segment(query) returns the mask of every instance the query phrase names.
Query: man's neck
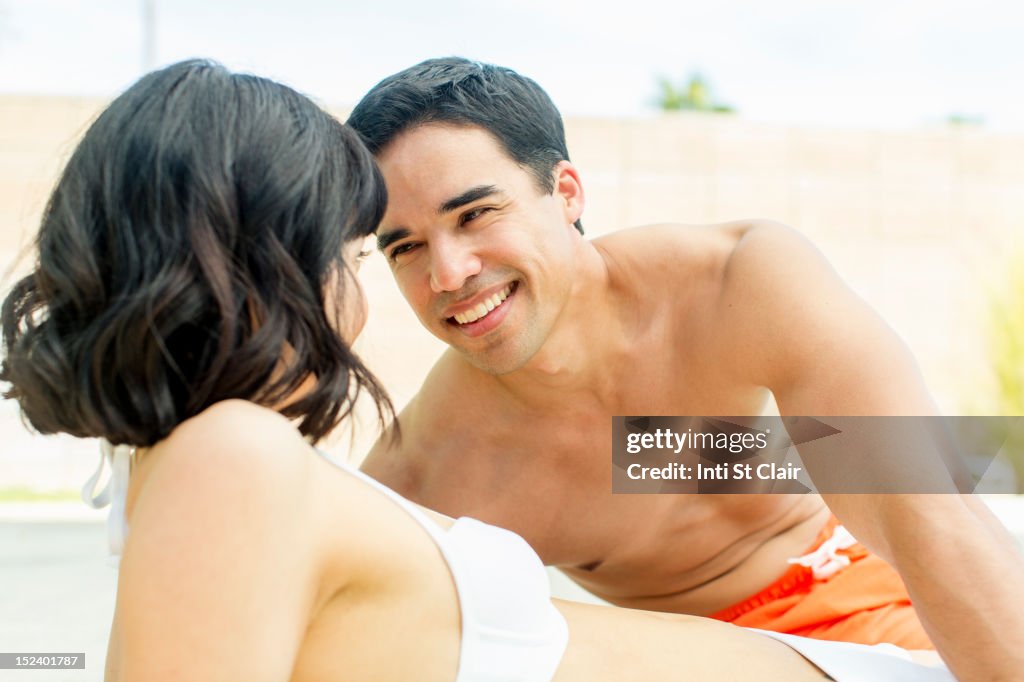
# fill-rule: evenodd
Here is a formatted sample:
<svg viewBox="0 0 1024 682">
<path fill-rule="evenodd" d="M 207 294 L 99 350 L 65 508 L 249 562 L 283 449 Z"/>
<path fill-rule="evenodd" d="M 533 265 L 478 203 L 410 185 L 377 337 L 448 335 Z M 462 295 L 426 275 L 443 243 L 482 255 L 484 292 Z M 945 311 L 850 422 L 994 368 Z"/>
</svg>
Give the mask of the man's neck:
<svg viewBox="0 0 1024 682">
<path fill-rule="evenodd" d="M 616 373 L 622 369 L 618 361 L 629 346 L 628 330 L 623 320 L 623 302 L 626 298 L 619 289 L 606 253 L 587 241 L 581 241 L 579 247 L 579 265 L 567 303 L 559 315 L 550 334 L 541 348 L 521 369 L 495 378 L 512 397 L 530 406 L 563 404 L 568 401 L 577 403 L 581 400 L 610 406 L 614 400 L 618 383 Z"/>
</svg>

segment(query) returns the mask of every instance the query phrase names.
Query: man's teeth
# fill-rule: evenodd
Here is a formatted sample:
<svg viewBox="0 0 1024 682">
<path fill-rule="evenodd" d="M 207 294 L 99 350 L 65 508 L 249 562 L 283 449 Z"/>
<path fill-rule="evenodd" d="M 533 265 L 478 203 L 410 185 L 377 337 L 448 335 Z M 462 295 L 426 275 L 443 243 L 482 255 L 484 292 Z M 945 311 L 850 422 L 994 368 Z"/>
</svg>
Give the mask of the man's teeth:
<svg viewBox="0 0 1024 682">
<path fill-rule="evenodd" d="M 497 307 L 510 295 L 512 288 L 512 284 L 509 284 L 502 290 L 496 293 L 484 301 L 480 303 L 474 308 L 468 311 L 455 315 L 454 318 L 459 324 L 467 324 L 478 320 L 486 315 Z"/>
</svg>

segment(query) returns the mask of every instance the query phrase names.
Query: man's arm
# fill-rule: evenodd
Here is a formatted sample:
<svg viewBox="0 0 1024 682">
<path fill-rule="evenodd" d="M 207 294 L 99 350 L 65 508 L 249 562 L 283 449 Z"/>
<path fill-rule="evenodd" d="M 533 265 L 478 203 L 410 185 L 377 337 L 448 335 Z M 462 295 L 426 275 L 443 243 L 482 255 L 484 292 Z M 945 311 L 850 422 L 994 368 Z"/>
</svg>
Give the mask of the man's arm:
<svg viewBox="0 0 1024 682">
<path fill-rule="evenodd" d="M 771 388 L 783 415 L 857 416 L 936 415 L 936 409 L 908 349 L 872 310 L 845 287 L 820 254 L 807 241 L 786 227 L 765 222 L 750 229 L 738 244 L 726 268 L 718 314 L 735 380 Z M 900 572 L 925 628 L 957 677 L 966 680 L 1020 679 L 1024 672 L 1024 561 L 1009 537 L 980 501 L 962 495 L 825 495 L 826 502 L 856 537 Z M 871 467 L 870 458 L 858 463 Z"/>
</svg>

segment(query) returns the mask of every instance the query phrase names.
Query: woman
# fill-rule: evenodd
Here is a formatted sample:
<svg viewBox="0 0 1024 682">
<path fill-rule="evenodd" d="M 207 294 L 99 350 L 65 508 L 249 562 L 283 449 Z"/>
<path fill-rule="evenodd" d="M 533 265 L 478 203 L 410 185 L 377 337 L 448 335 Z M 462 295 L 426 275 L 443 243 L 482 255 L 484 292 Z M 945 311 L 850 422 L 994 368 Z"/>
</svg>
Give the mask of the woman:
<svg viewBox="0 0 1024 682">
<path fill-rule="evenodd" d="M 533 551 L 517 535 L 468 519 L 454 521 L 420 509 L 356 472 L 338 468 L 310 447 L 350 414 L 355 397 L 363 390 L 375 401 L 382 423 L 394 414 L 382 388 L 349 348 L 365 320 L 365 301 L 354 277 L 360 244 L 381 219 L 386 199 L 380 174 L 355 135 L 304 98 L 282 85 L 193 60 L 148 75 L 115 100 L 85 134 L 50 199 L 38 238 L 38 265 L 8 296 L 1 312 L 6 353 L 0 376 L 36 430 L 105 439 L 113 466 L 115 544 L 123 550 L 107 667 L 108 680 L 514 680 L 823 679 L 823 674 L 789 646 L 755 633 L 702 619 L 550 601 L 545 573 Z"/>
</svg>

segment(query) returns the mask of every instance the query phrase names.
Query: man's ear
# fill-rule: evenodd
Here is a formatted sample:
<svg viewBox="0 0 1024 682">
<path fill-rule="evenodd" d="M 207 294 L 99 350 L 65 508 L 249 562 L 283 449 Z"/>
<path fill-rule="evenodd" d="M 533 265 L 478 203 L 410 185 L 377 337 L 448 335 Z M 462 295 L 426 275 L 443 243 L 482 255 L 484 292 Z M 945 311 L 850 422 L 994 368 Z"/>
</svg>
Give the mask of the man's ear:
<svg viewBox="0 0 1024 682">
<path fill-rule="evenodd" d="M 555 183 L 554 194 L 562 203 L 562 208 L 567 224 L 571 225 L 581 218 L 585 203 L 584 192 L 578 171 L 572 163 L 566 160 L 562 160 L 555 167 L 553 171 Z"/>
</svg>

